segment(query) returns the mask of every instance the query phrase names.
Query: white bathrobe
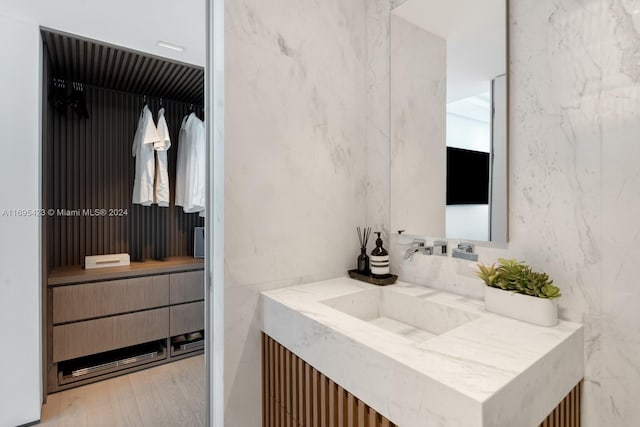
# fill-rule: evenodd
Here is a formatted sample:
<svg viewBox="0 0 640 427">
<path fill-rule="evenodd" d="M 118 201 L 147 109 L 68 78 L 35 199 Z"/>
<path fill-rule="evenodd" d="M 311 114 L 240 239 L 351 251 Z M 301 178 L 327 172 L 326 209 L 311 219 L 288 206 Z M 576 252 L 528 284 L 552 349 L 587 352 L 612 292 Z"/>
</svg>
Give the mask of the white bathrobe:
<svg viewBox="0 0 640 427">
<path fill-rule="evenodd" d="M 132 154 L 136 159 L 134 184 L 132 200 L 134 204 L 140 204 L 146 206 L 153 204 L 154 196 L 155 156 L 154 144 L 161 141 L 156 128 L 151 112 L 145 104 L 140 115 L 137 129 L 134 138 L 132 149 Z"/>
<path fill-rule="evenodd" d="M 175 199 L 176 206 L 182 206 L 185 213 L 195 213 L 199 212 L 204 213 L 205 205 L 206 173 L 205 140 L 204 124 L 193 112 L 183 119 L 179 137 L 178 156 L 177 162 L 176 181 Z"/>
<path fill-rule="evenodd" d="M 165 110 L 162 108 L 158 111 L 157 128 L 160 140 L 159 142 L 154 143 L 154 148 L 157 153 L 157 164 L 155 178 L 155 195 L 154 202 L 163 207 L 169 207 L 170 193 L 168 171 L 167 150 L 171 147 L 171 143 L 167 124 L 164 115 Z"/>
</svg>

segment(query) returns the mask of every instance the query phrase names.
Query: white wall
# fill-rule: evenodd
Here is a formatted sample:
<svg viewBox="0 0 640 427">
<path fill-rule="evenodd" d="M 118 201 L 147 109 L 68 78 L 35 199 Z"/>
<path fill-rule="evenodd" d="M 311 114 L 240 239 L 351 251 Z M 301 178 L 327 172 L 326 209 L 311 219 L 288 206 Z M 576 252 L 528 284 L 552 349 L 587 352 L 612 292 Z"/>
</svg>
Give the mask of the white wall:
<svg viewBox="0 0 640 427">
<path fill-rule="evenodd" d="M 24 22 L 0 14 L 0 50 L 3 56 L 3 65 L 0 69 L 0 127 L 4 131 L 0 143 L 2 153 L 0 160 L 0 287 L 0 337 L 3 347 L 0 369 L 0 426 L 14 426 L 38 420 L 40 415 L 41 377 L 40 325 L 39 218 L 34 216 L 14 216 L 9 209 L 34 209 L 40 206 L 39 193 L 40 75 L 39 34 L 33 22 Z"/>
<path fill-rule="evenodd" d="M 640 393 L 640 371 L 637 360 L 640 349 L 640 290 L 637 271 L 638 257 L 637 242 L 640 235 L 640 177 L 638 165 L 640 157 L 640 71 L 637 60 L 640 20 L 629 3 L 592 0 L 583 2 L 568 0 L 546 0 L 535 2 L 511 0 L 510 48 L 509 241 L 507 249 L 479 248 L 480 262 L 491 263 L 501 256 L 516 257 L 551 275 L 564 294 L 559 301 L 561 318 L 585 323 L 585 377 L 583 400 L 583 427 L 625 427 L 638 425 L 640 413 L 637 397 Z M 470 263 L 449 258 L 419 256 L 411 263 L 401 262 L 401 246 L 391 245 L 392 267 L 403 279 L 482 298 L 483 286 L 473 275 Z"/>
<path fill-rule="evenodd" d="M 392 230 L 404 229 L 410 232 L 435 235 L 445 235 L 446 139 L 446 44 L 445 40 L 428 32 L 403 18 L 392 14 L 390 20 L 390 171 L 390 217 Z"/>
<path fill-rule="evenodd" d="M 264 290 L 343 275 L 355 266 L 358 248 L 355 226 L 365 225 L 365 3 L 330 0 L 319 2 L 288 0 L 269 2 L 258 0 L 237 0 L 226 3 L 226 11 L 225 232 L 226 277 L 225 302 L 225 361 L 226 427 L 256 427 L 261 424 L 260 327 L 259 292 Z"/>
<path fill-rule="evenodd" d="M 366 38 L 365 42 L 366 72 L 366 143 L 366 174 L 365 178 L 366 192 L 366 219 L 365 224 L 383 232 L 382 237 L 384 241 L 388 241 L 390 209 L 389 148 L 390 127 L 389 118 L 389 70 L 390 66 L 389 53 L 389 13 L 390 7 L 389 0 L 366 0 Z M 371 242 L 372 247 L 376 244 Z"/>
</svg>

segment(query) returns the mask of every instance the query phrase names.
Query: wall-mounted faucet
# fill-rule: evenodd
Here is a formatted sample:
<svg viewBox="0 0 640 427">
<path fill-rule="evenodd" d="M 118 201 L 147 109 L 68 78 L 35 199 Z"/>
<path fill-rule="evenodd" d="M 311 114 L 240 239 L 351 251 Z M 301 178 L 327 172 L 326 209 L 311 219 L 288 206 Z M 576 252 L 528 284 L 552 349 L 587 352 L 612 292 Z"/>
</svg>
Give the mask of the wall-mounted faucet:
<svg viewBox="0 0 640 427">
<path fill-rule="evenodd" d="M 434 246 L 426 246 L 426 239 L 414 239 L 410 245 L 410 248 L 406 250 L 403 259 L 406 261 L 411 261 L 413 257 L 416 253 L 420 253 L 426 255 L 432 255 L 434 250 Z"/>
</svg>

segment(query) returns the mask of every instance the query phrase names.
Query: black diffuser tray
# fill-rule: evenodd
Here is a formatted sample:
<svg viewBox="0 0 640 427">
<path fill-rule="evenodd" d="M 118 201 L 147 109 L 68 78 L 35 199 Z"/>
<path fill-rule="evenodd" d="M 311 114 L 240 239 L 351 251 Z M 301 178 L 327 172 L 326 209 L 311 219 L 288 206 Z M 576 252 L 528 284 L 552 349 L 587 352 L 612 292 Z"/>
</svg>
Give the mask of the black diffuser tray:
<svg viewBox="0 0 640 427">
<path fill-rule="evenodd" d="M 384 276 L 380 276 L 374 277 L 370 275 L 362 274 L 355 269 L 353 270 L 349 270 L 348 273 L 350 278 L 358 280 L 369 283 L 374 285 L 383 286 L 392 285 L 397 281 L 398 277 L 397 275 L 389 274 Z"/>
</svg>

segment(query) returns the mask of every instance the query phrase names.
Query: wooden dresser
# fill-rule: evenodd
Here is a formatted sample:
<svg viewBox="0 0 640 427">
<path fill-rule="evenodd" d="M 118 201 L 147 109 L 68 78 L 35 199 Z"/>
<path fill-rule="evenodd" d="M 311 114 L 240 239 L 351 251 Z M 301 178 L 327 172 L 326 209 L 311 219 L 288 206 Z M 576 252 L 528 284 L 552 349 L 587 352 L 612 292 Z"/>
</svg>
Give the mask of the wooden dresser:
<svg viewBox="0 0 640 427">
<path fill-rule="evenodd" d="M 76 266 L 57 269 L 49 273 L 47 285 L 47 389 L 50 393 L 202 353 L 204 341 L 204 262 L 190 257 L 173 257 L 163 261 L 135 262 L 128 266 L 89 270 Z"/>
</svg>

